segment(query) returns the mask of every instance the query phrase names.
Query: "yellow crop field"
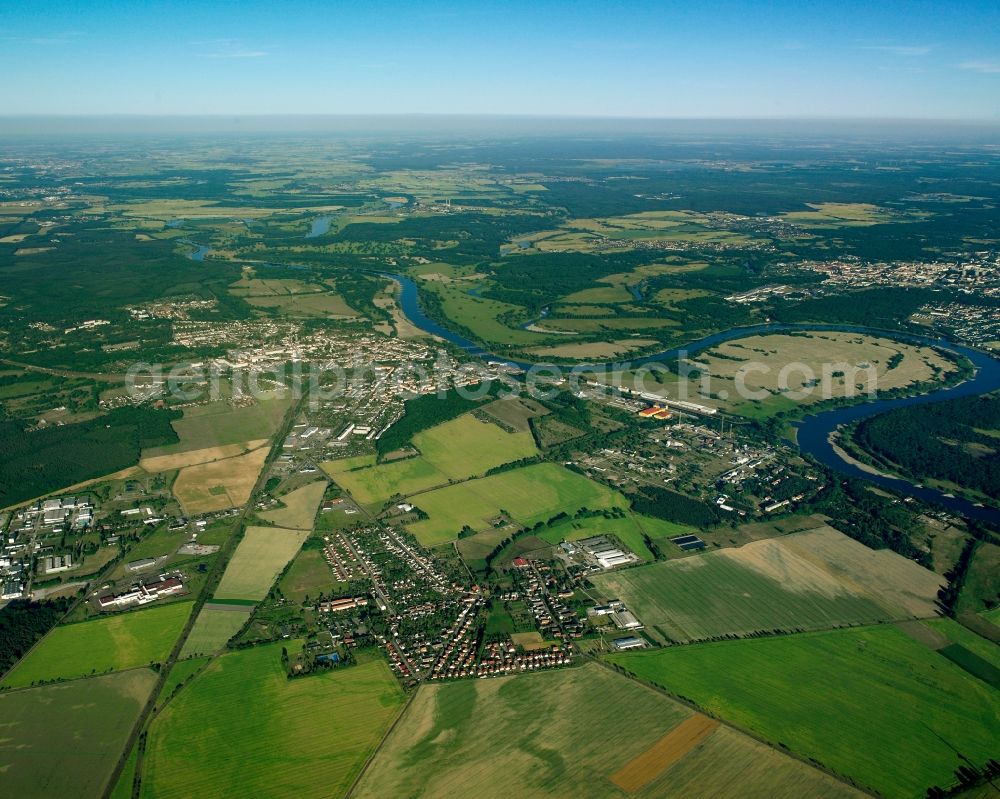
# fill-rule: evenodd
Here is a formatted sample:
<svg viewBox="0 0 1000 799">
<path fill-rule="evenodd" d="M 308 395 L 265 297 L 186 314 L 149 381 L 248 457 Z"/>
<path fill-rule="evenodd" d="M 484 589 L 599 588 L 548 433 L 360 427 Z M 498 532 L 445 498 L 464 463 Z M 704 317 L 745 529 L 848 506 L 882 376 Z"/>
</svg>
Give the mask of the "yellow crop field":
<svg viewBox="0 0 1000 799">
<path fill-rule="evenodd" d="M 296 531 L 279 528 L 249 527 L 228 564 L 214 596 L 218 599 L 235 599 L 260 600 L 265 597 L 279 574 L 297 553 L 308 536 L 308 531 Z"/>
<path fill-rule="evenodd" d="M 268 447 L 262 446 L 253 451 L 243 455 L 186 467 L 180 471 L 173 485 L 173 492 L 187 514 L 192 515 L 241 506 L 247 502 L 269 452 Z"/>
</svg>

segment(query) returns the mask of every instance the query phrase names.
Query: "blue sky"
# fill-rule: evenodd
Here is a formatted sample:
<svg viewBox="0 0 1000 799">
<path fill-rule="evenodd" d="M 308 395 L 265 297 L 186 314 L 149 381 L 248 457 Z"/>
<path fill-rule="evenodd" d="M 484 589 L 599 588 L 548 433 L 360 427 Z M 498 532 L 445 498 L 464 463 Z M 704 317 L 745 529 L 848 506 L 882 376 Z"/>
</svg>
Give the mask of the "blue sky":
<svg viewBox="0 0 1000 799">
<path fill-rule="evenodd" d="M 675 117 L 820 116 L 1000 119 L 1000 2 L 996 0 L 821 2 L 544 2 L 280 2 L 108 2 L 101 0 L 0 3 L 0 114 L 330 114 L 447 113 Z"/>
</svg>

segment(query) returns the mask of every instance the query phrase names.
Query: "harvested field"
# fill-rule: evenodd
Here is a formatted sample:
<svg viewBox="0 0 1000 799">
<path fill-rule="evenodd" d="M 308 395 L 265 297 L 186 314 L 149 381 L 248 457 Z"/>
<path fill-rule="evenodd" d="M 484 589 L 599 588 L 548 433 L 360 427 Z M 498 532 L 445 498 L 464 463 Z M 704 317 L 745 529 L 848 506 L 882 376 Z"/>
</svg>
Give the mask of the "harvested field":
<svg viewBox="0 0 1000 799">
<path fill-rule="evenodd" d="M 956 369 L 954 362 L 931 348 L 907 344 L 884 338 L 839 332 L 809 332 L 794 335 L 784 334 L 753 336 L 724 343 L 698 355 L 695 360 L 706 365 L 712 377 L 711 391 L 716 394 L 725 391 L 729 397 L 728 401 L 705 400 L 707 404 L 719 406 L 735 412 L 752 414 L 763 405 L 781 410 L 786 391 L 803 392 L 806 396 L 795 401 L 810 403 L 829 397 L 849 396 L 858 384 L 857 394 L 864 394 L 873 382 L 880 392 L 936 379 Z M 746 392 L 738 390 L 738 378 L 747 390 L 762 394 L 758 400 L 751 402 L 744 398 Z M 829 393 L 821 389 L 825 379 Z M 783 385 L 780 378 L 787 368 Z"/>
<path fill-rule="evenodd" d="M 179 473 L 173 485 L 173 492 L 187 515 L 195 515 L 244 505 L 248 500 L 269 452 L 268 446 L 262 446 L 247 454 L 216 461 L 185 467 Z"/>
<path fill-rule="evenodd" d="M 328 484 L 323 480 L 305 485 L 277 498 L 286 506 L 284 507 L 259 513 L 260 518 L 284 528 L 303 530 L 311 530 L 313 525 L 318 508 Z"/>
<path fill-rule="evenodd" d="M 352 318 L 358 315 L 338 293 L 329 292 L 325 293 L 294 294 L 296 295 L 245 296 L 246 301 L 253 306 L 277 310 L 280 315 L 291 318 L 325 317 Z"/>
<path fill-rule="evenodd" d="M 393 797 L 507 799 L 514 797 L 621 799 L 625 794 L 610 778 L 695 713 L 661 694 L 593 663 L 582 667 L 499 678 L 421 685 L 410 705 L 377 754 L 352 795 L 358 799 Z M 824 774 L 732 730 L 721 728 L 632 795 L 652 799 L 681 799 L 696 796 L 784 799 L 857 797 L 859 793 Z"/>
<path fill-rule="evenodd" d="M 218 599 L 233 599 L 260 600 L 266 596 L 277 577 L 294 557 L 309 534 L 305 531 L 296 531 L 277 528 L 249 527 L 228 564 L 214 596 Z"/>
<path fill-rule="evenodd" d="M 611 776 L 610 780 L 628 793 L 635 793 L 646 786 L 665 770 L 682 759 L 720 726 L 718 721 L 700 714 L 696 714 L 684 720 L 651 747 L 627 763 L 617 772 Z"/>
<path fill-rule="evenodd" d="M 889 550 L 874 551 L 830 528 L 826 528 L 753 542 L 742 547 L 595 576 L 592 580 L 605 595 L 622 598 L 647 626 L 647 631 L 663 643 L 704 640 L 721 635 L 746 635 L 761 631 L 801 631 L 937 615 L 934 599 L 942 578 Z"/>
<path fill-rule="evenodd" d="M 156 674 L 147 668 L 60 684 L 0 694 L 0 714 L 4 735 L 0 742 L 0 765 L 4 794 L 10 797 L 81 797 L 100 796 L 123 749 L 129 734 L 156 681 Z"/>
<path fill-rule="evenodd" d="M 187 451 L 171 454 L 142 458 L 139 465 L 148 472 L 152 473 L 168 471 L 179 469 L 186 467 L 234 457 L 259 448 L 267 443 L 268 439 L 255 439 L 240 443 Z"/>
</svg>

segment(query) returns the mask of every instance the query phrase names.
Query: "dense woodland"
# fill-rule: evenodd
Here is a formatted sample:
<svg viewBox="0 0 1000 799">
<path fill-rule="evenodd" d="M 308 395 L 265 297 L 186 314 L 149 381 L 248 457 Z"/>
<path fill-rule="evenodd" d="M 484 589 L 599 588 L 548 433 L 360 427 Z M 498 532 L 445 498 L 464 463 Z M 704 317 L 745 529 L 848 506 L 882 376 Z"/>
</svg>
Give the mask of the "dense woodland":
<svg viewBox="0 0 1000 799">
<path fill-rule="evenodd" d="M 182 416 L 180 411 L 157 410 L 147 407 L 127 407 L 114 410 L 103 416 L 79 423 L 28 430 L 23 421 L 0 421 L 0 449 L 5 455 L 0 461 L 0 506 L 8 505 L 87 480 L 109 474 L 137 463 L 142 449 L 175 443 L 179 439 L 169 422 Z"/>
<path fill-rule="evenodd" d="M 0 674 L 5 673 L 44 635 L 53 627 L 66 612 L 72 600 L 65 598 L 40 602 L 25 600 L 15 600 L 0 609 Z"/>
<path fill-rule="evenodd" d="M 946 481 L 983 493 L 994 498 L 1000 498 L 1000 395 L 965 398 L 899 409 L 864 420 L 857 427 L 853 438 L 862 448 L 914 475 Z"/>
</svg>

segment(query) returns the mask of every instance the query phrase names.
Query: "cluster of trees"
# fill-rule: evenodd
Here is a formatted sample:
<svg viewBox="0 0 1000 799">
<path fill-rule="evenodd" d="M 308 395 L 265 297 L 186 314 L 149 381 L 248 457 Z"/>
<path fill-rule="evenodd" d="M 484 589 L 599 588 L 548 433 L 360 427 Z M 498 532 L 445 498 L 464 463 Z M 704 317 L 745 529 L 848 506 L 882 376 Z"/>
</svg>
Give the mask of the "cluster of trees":
<svg viewBox="0 0 1000 799">
<path fill-rule="evenodd" d="M 864 420 L 858 426 L 854 435 L 855 442 L 865 450 L 898 465 L 907 472 L 925 479 L 929 477 L 947 481 L 996 497 L 1000 496 L 1000 440 L 980 430 L 1000 430 L 1000 396 L 986 395 L 899 409 Z"/>
<path fill-rule="evenodd" d="M 920 307 L 930 302 L 942 302 L 941 294 L 930 289 L 893 287 L 881 287 L 876 289 L 795 301 L 778 298 L 772 304 L 771 315 L 774 320 L 781 323 L 821 322 L 831 324 L 835 323 L 887 328 L 899 327 Z"/>
<path fill-rule="evenodd" d="M 705 502 L 691 498 L 671 490 L 655 486 L 647 486 L 642 489 L 643 493 L 630 495 L 632 508 L 640 513 L 680 524 L 701 527 L 714 526 L 722 520 L 713 506 Z"/>
<path fill-rule="evenodd" d="M 599 255 L 574 252 L 533 254 L 528 257 L 508 258 L 489 267 L 495 285 L 484 291 L 483 296 L 536 310 L 552 303 L 562 297 L 583 289 L 601 287 L 597 280 L 612 274 L 629 271 L 650 260 L 650 254 L 640 251 L 608 253 Z"/>
<path fill-rule="evenodd" d="M 945 573 L 948 583 L 938 591 L 938 598 L 942 609 L 950 616 L 954 616 L 957 604 L 963 590 L 974 555 L 979 542 L 975 537 L 970 537 L 966 542 L 958 559 L 951 569 Z"/>
<path fill-rule="evenodd" d="M 143 406 L 118 408 L 105 415 L 80 423 L 27 431 L 24 422 L 14 421 L 0 422 L 0 449 L 5 455 L 0 461 L 0 507 L 47 493 L 56 489 L 121 470 L 138 462 L 141 449 L 174 443 L 179 440 L 169 422 L 182 416 L 180 411 L 158 410 Z"/>
<path fill-rule="evenodd" d="M 67 611 L 71 603 L 69 597 L 39 602 L 27 600 L 13 600 L 0 610 L 0 673 L 4 673 L 15 665 L 41 637 L 51 629 Z"/>
<path fill-rule="evenodd" d="M 933 786 L 927 789 L 927 799 L 940 799 L 951 796 L 957 796 L 963 794 L 971 788 L 991 782 L 1000 776 L 1000 763 L 995 759 L 990 759 L 980 768 L 968 763 L 959 767 L 954 771 L 958 784 L 948 789 L 943 789 L 938 786 Z"/>
</svg>

